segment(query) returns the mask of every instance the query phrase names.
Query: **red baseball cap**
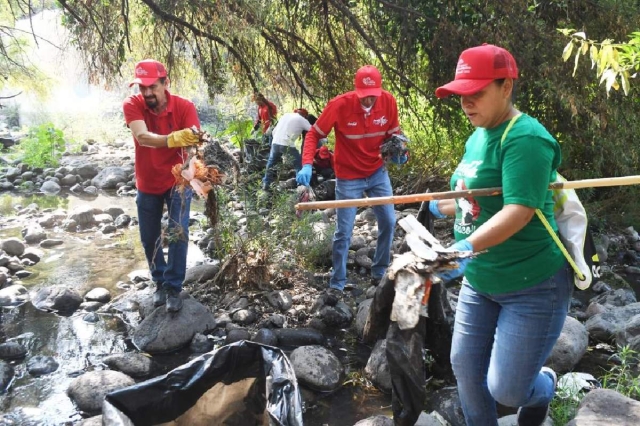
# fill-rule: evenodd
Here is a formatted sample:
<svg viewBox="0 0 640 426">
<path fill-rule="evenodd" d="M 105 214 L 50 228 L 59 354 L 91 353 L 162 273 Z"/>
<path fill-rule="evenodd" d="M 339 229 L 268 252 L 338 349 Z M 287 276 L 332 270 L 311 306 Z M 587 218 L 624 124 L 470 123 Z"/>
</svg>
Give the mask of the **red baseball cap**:
<svg viewBox="0 0 640 426">
<path fill-rule="evenodd" d="M 354 80 L 355 91 L 358 97 L 361 98 L 371 96 L 380 97 L 382 89 L 381 91 L 382 78 L 380 73 L 377 68 L 371 65 L 365 65 L 356 72 Z"/>
<path fill-rule="evenodd" d="M 452 94 L 463 95 L 472 95 L 483 89 L 496 79 L 511 78 L 518 79 L 518 69 L 514 58 L 508 51 L 498 46 L 487 44 L 481 46 L 474 47 L 463 51 L 460 56 L 457 65 L 454 81 L 437 88 L 435 93 L 438 98 L 443 98 Z"/>
<path fill-rule="evenodd" d="M 294 109 L 294 112 L 297 113 L 306 118 L 308 115 L 308 111 L 306 109 L 302 108 L 297 108 L 299 109 Z"/>
<path fill-rule="evenodd" d="M 160 78 L 167 77 L 167 71 L 163 64 L 155 60 L 150 59 L 146 59 L 137 63 L 135 69 L 135 78 L 130 82 L 129 87 L 135 84 L 139 84 L 145 86 L 149 86 L 156 82 Z"/>
<path fill-rule="evenodd" d="M 321 146 L 318 150 L 318 154 L 319 158 L 323 159 L 327 159 L 331 157 L 331 153 L 328 148 L 327 146 Z"/>
</svg>

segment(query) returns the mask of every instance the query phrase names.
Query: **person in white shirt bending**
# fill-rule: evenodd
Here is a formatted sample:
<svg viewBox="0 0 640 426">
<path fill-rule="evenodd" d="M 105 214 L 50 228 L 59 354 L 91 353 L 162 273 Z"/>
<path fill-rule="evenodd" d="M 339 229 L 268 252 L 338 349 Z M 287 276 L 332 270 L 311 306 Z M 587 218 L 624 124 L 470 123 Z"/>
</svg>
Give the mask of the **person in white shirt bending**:
<svg viewBox="0 0 640 426">
<path fill-rule="evenodd" d="M 310 130 L 311 124 L 308 120 L 309 115 L 306 109 L 300 108 L 291 113 L 285 113 L 278 121 L 272 133 L 273 137 L 269 158 L 267 163 L 265 175 L 262 181 L 262 189 L 267 191 L 276 177 L 275 165 L 281 161 L 283 157 L 293 159 L 293 164 L 296 174 L 301 168 L 301 155 L 295 146 L 295 142 L 302 133 Z"/>
</svg>

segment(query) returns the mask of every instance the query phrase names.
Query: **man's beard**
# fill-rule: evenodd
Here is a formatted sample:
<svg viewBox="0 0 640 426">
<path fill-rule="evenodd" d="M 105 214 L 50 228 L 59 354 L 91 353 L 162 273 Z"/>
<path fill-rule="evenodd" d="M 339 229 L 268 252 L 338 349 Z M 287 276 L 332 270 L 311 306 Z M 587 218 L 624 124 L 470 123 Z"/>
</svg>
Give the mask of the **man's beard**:
<svg viewBox="0 0 640 426">
<path fill-rule="evenodd" d="M 154 96 L 150 97 L 145 97 L 144 99 L 147 106 L 151 109 L 155 108 L 158 104 L 157 98 Z"/>
</svg>

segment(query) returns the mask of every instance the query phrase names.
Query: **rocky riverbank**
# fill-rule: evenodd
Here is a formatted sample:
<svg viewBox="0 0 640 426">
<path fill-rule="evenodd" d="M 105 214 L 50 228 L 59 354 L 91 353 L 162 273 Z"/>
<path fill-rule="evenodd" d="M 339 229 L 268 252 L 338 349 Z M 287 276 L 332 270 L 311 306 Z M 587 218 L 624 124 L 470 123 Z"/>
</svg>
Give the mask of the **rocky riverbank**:
<svg viewBox="0 0 640 426">
<path fill-rule="evenodd" d="M 83 205 L 70 210 L 41 208 L 37 204 L 13 206 L 0 220 L 0 229 L 19 229 L 19 235 L 0 239 L 0 304 L 6 313 L 25 303 L 51 315 L 79 316 L 88 324 L 115 318 L 121 319 L 125 345 L 96 355 L 98 361 L 86 366 L 65 390 L 77 409 L 71 424 L 98 424 L 102 398 L 108 392 L 157 375 L 153 359 L 186 349 L 192 357 L 235 341 L 250 340 L 286 349 L 299 382 L 306 405 L 305 422 L 314 424 L 314 406 L 324 392 L 337 392 L 348 383 L 370 384 L 384 393 L 391 393 L 391 378 L 386 356 L 386 339 L 370 342 L 365 356 L 354 349 L 366 334 L 366 324 L 378 283 L 370 280 L 369 268 L 378 230 L 371 209 L 360 210 L 350 248 L 349 286 L 342 301 L 320 297 L 328 282 L 328 265 L 312 272 L 296 267 L 296 258 L 285 250 L 267 255 L 248 248 L 224 259 L 205 258 L 187 271 L 183 311 L 173 316 L 151 305 L 153 289 L 145 271 L 127 271 L 128 279 L 115 283 L 111 289 L 98 286 L 63 284 L 52 285 L 30 278 L 32 268 L 49 258 L 50 251 L 82 235 L 97 235 L 117 239 L 129 232 L 135 235 L 136 221 L 134 214 L 115 207 L 99 209 Z M 640 275 L 640 238 L 633 228 L 597 235 L 603 277 L 590 290 L 575 292 L 570 315 L 548 364 L 562 375 L 583 369 L 597 375 L 598 365 L 616 366 L 608 351 L 587 350 L 597 344 L 624 345 L 640 351 L 640 333 L 636 324 L 640 315 L 640 305 L 629 283 Z M 135 193 L 131 148 L 125 142 L 103 147 L 94 143 L 87 144 L 80 155 L 65 156 L 61 167 L 36 171 L 17 163 L 0 165 L 0 195 L 69 192 L 91 198 L 106 191 L 126 198 Z M 0 388 L 10 395 L 17 371 L 45 380 L 63 361 L 54 355 L 38 353 L 28 342 L 4 329 L 0 346 Z M 445 355 L 432 360 L 427 376 L 434 378 L 428 386 L 426 411 L 417 424 L 464 425 Z M 591 390 L 570 425 L 640 424 L 640 403 L 612 391 Z M 265 229 L 275 229 L 277 220 L 268 208 L 256 209 L 237 188 L 230 188 L 231 198 L 222 208 L 236 219 L 236 235 L 249 235 L 250 221 L 261 220 Z M 447 344 L 441 337 L 450 332 L 458 289 L 454 284 L 440 292 L 439 301 L 446 315 L 439 324 L 444 333 L 427 335 L 426 346 L 444 354 Z M 202 213 L 194 212 L 192 218 L 192 242 L 210 254 L 213 239 Z M 329 241 L 334 217 L 332 210 L 314 217 L 311 228 L 320 241 Z M 376 410 L 358 414 L 358 425 L 393 424 L 389 418 L 375 417 Z M 399 225 L 392 248 L 397 255 L 405 244 L 405 232 Z M 448 244 L 450 223 L 437 223 L 436 236 Z M 398 219 L 417 214 L 415 207 L 396 211 Z M 1 424 L 21 418 L 12 411 L 0 417 Z M 505 409 L 502 425 L 514 424 L 513 412 Z M 330 258 L 330 247 L 327 243 L 318 257 Z M 625 415 L 625 422 L 606 423 Z M 284 181 L 281 191 L 288 191 Z"/>
</svg>

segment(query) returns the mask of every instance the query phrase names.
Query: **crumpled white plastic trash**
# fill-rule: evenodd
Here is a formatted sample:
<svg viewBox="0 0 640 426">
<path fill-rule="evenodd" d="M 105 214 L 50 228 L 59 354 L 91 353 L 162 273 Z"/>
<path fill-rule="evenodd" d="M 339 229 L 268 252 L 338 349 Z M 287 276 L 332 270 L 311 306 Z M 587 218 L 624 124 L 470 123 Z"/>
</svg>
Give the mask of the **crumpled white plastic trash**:
<svg viewBox="0 0 640 426">
<path fill-rule="evenodd" d="M 582 392 L 587 392 L 593 389 L 599 388 L 602 386 L 595 377 L 587 373 L 575 372 L 571 372 L 564 375 L 558 380 L 556 393 L 560 398 L 567 399 L 572 399 L 579 401 L 580 399 L 579 394 Z"/>
</svg>

